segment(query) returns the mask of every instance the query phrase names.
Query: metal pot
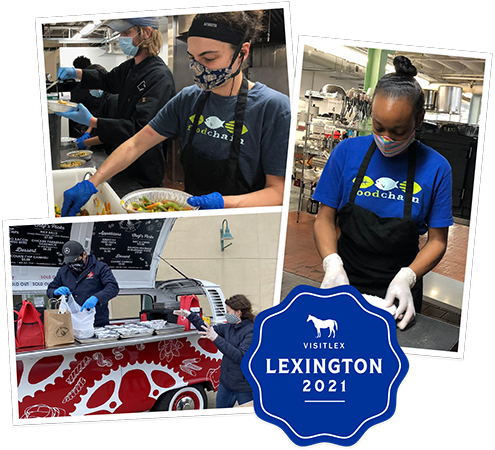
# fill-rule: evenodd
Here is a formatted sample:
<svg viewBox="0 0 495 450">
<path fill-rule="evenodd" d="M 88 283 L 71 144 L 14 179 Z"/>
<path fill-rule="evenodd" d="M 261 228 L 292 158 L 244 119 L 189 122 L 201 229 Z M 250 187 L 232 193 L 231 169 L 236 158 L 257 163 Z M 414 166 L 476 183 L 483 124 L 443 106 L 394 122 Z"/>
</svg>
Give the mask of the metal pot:
<svg viewBox="0 0 495 450">
<path fill-rule="evenodd" d="M 435 90 L 424 90 L 425 98 L 425 109 L 429 111 L 435 110 L 437 93 Z"/>
<path fill-rule="evenodd" d="M 460 114 L 461 110 L 462 91 L 462 87 L 458 86 L 452 86 L 444 85 L 439 87 L 438 91 L 437 102 L 437 110 L 439 113 L 456 114 Z"/>
</svg>

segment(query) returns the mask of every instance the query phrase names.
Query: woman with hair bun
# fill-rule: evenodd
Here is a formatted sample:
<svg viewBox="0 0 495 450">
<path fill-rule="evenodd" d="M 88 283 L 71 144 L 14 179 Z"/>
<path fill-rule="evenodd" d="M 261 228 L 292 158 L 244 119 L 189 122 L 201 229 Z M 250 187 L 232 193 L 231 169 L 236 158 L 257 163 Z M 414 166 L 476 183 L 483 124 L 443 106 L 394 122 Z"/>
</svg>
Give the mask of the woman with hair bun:
<svg viewBox="0 0 495 450">
<path fill-rule="evenodd" d="M 322 204 L 314 226 L 315 243 L 323 262 L 325 274 L 321 288 L 328 288 L 348 283 L 363 293 L 384 298 L 386 308 L 398 301 L 395 317 L 399 328 L 403 330 L 421 308 L 422 296 L 422 277 L 436 266 L 446 252 L 449 226 L 453 225 L 451 168 L 447 160 L 433 149 L 415 140 L 415 131 L 422 126 L 424 115 L 424 93 L 414 77 L 418 72 L 407 57 L 397 56 L 394 60 L 395 72 L 384 76 L 377 82 L 372 101 L 372 135 L 344 140 L 334 149 L 325 167 L 313 197 Z M 419 236 L 428 232 L 426 245 L 419 251 Z"/>
<path fill-rule="evenodd" d="M 240 405 L 253 400 L 252 388 L 244 376 L 241 369 L 241 362 L 252 341 L 255 316 L 252 311 L 252 305 L 248 298 L 241 293 L 226 300 L 226 323 L 216 325 L 212 327 L 205 323 L 197 313 L 182 309 L 174 311 L 174 314 L 186 317 L 199 331 L 205 337 L 211 340 L 223 354 L 219 384 L 216 399 L 216 408 L 226 408 L 233 407 L 236 402 Z"/>
</svg>

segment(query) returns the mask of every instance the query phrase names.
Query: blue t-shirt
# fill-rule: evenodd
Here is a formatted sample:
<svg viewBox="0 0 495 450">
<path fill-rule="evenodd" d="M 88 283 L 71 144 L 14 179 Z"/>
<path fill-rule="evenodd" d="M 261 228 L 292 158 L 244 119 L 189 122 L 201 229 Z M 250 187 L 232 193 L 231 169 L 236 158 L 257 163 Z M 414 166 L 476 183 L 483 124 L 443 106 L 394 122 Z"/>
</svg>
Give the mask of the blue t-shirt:
<svg viewBox="0 0 495 450">
<path fill-rule="evenodd" d="M 451 168 L 447 160 L 435 150 L 419 142 L 417 149 L 416 170 L 413 197 L 412 219 L 417 226 L 420 234 L 424 234 L 429 227 L 436 229 L 453 225 L 452 210 L 452 183 Z M 384 157 L 377 148 L 373 155 L 355 200 L 356 204 L 369 210 L 381 217 L 403 217 L 408 164 L 408 152 L 392 157 Z M 346 139 L 336 146 L 329 158 L 313 195 L 314 199 L 328 206 L 339 210 L 348 202 L 353 183 L 365 155 L 373 139 L 373 135 Z"/>
<path fill-rule="evenodd" d="M 239 157 L 239 167 L 249 185 L 255 185 L 257 180 L 264 179 L 265 175 L 285 176 L 290 124 L 290 106 L 289 97 L 258 82 L 248 92 L 244 122 L 241 138 L 241 151 Z M 238 96 L 225 97 L 212 93 L 204 107 L 192 145 L 197 153 L 206 158 L 216 160 L 227 159 L 233 138 L 235 109 Z M 165 105 L 149 124 L 157 133 L 168 138 L 181 137 L 184 146 L 187 142 L 192 127 L 197 103 L 204 91 L 194 85 L 185 88 Z"/>
</svg>

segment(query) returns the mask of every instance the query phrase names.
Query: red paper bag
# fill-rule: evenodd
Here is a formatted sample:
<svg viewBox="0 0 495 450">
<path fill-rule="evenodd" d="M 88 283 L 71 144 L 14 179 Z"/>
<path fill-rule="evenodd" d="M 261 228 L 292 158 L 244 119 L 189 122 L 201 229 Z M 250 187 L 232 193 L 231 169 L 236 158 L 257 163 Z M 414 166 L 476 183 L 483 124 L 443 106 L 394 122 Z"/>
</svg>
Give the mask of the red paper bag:
<svg viewBox="0 0 495 450">
<path fill-rule="evenodd" d="M 195 295 L 186 295 L 181 297 L 180 302 L 180 308 L 186 310 L 190 311 L 199 312 L 201 318 L 202 316 L 198 297 Z M 177 324 L 185 326 L 186 331 L 191 329 L 191 324 L 188 319 L 182 316 L 178 316 Z"/>
<path fill-rule="evenodd" d="M 36 309 L 33 304 L 26 300 L 23 300 L 21 309 L 18 313 L 14 310 L 18 317 L 16 321 L 17 326 L 16 349 L 27 348 L 44 348 L 44 328 L 40 318 L 40 314 Z"/>
</svg>

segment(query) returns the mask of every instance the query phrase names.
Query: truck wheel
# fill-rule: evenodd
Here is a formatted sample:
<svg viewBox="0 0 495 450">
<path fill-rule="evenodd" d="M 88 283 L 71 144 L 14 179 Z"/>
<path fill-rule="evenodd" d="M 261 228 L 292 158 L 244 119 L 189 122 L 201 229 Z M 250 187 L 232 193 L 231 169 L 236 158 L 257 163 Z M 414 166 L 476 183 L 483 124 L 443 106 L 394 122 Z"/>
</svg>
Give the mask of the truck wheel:
<svg viewBox="0 0 495 450">
<path fill-rule="evenodd" d="M 200 385 L 195 385 L 191 386 L 186 386 L 179 389 L 173 390 L 165 393 L 158 398 L 152 410 L 155 411 L 170 411 L 193 410 L 206 409 L 208 404 L 205 389 Z"/>
</svg>

